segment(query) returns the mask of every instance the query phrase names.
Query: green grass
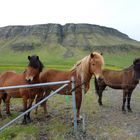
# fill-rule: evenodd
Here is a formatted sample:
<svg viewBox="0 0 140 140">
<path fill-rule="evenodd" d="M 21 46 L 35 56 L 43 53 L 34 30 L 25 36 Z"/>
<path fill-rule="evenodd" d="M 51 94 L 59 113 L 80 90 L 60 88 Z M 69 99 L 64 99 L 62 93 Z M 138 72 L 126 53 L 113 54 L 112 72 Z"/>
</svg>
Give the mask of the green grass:
<svg viewBox="0 0 140 140">
<path fill-rule="evenodd" d="M 45 66 L 45 69 L 52 68 L 63 70 L 67 70 L 71 68 L 75 63 L 86 55 L 90 53 L 88 52 L 83 52 L 76 48 L 72 50 L 75 54 L 75 56 L 73 57 L 68 58 L 64 58 L 63 54 L 67 49 L 60 46 L 58 49 L 54 44 L 51 49 L 46 47 L 43 51 L 39 49 L 36 49 L 33 53 L 31 52 L 23 52 L 25 53 L 20 52 L 18 53 L 12 52 L 9 54 L 3 52 L 2 54 L 0 51 L 0 71 L 2 72 L 8 70 L 15 70 L 19 72 L 23 72 L 26 67 L 28 63 L 27 56 L 30 55 L 35 54 L 39 55 Z M 52 114 L 54 119 L 45 121 L 43 126 L 44 126 L 43 131 L 45 131 L 50 139 L 53 140 L 60 140 L 58 139 L 64 140 L 66 139 L 71 140 L 75 138 L 75 137 L 72 132 L 73 128 L 71 124 L 71 118 L 72 108 L 70 104 L 71 100 L 70 101 L 69 105 L 66 102 L 65 96 L 55 96 L 57 97 L 51 99 L 48 104 L 50 105 L 50 110 L 48 111 L 53 113 Z M 3 140 L 7 140 L 16 139 L 14 140 L 23 139 L 39 139 L 40 126 L 38 125 L 38 122 L 33 123 L 29 124 L 31 125 L 23 126 L 19 124 L 15 124 L 8 128 L 3 131 L 0 135 L 0 139 Z M 108 53 L 104 53 L 105 65 L 105 67 L 112 69 L 122 69 L 122 68 L 130 66 L 135 58 L 140 56 L 139 52 L 132 52 L 128 53 L 118 53 L 114 54 Z M 120 128 L 116 127 L 118 126 L 113 126 L 113 124 L 110 124 L 102 129 L 97 128 L 97 130 L 92 123 L 87 125 L 87 132 L 90 137 L 94 137 L 92 133 L 97 134 L 99 134 L 99 139 L 104 139 L 105 137 L 103 134 L 107 132 L 110 132 L 110 137 L 115 137 L 115 133 L 120 134 L 124 139 L 128 137 L 130 135 L 129 134 Z M 92 89 L 91 88 L 89 92 L 86 96 L 86 109 L 84 110 L 88 110 L 86 114 L 92 122 L 92 118 L 97 114 L 98 114 L 100 110 L 95 97 L 93 97 Z M 15 111 L 11 111 L 13 112 L 13 117 L 7 118 L 3 120 L 1 120 L 0 124 L 1 126 L 7 122 L 8 122 L 13 118 L 17 116 L 19 114 Z M 41 118 L 42 120 L 43 112 L 41 112 L 36 116 Z M 67 113 L 66 107 L 70 107 L 71 108 Z M 34 120 L 36 118 L 32 112 L 32 116 Z M 18 104 L 22 105 L 21 104 L 21 99 L 20 102 L 18 100 Z M 11 103 L 17 105 L 17 102 Z M 136 139 L 133 136 L 129 138 Z M 51 51 L 54 50 L 53 52 Z M 125 136 L 122 135 L 124 134 Z"/>
<path fill-rule="evenodd" d="M 17 140 L 22 139 L 28 139 L 26 138 L 32 139 L 36 139 L 36 138 L 38 134 L 38 128 L 36 126 L 32 125 L 24 126 L 18 125 L 14 125 L 10 127 L 9 127 L 3 131 L 0 135 L 0 139 L 3 140 L 9 140 L 13 139 Z"/>
<path fill-rule="evenodd" d="M 74 50 L 75 56 L 73 57 L 68 58 L 64 58 L 62 51 L 66 52 L 65 51 L 65 49 L 60 47 L 60 49 L 57 49 L 55 46 L 51 49 L 55 50 L 51 55 L 51 50 L 47 49 L 44 50 L 42 54 L 42 51 L 36 50 L 34 53 L 30 52 L 20 53 L 16 53 L 12 52 L 7 54 L 5 53 L 0 53 L 0 71 L 10 70 L 23 71 L 26 67 L 28 63 L 28 61 L 27 56 L 35 54 L 38 55 L 45 66 L 46 69 L 50 68 L 54 68 L 58 69 L 67 70 L 71 68 L 77 61 L 81 59 L 88 54 L 90 54 L 87 52 L 83 53 L 83 52 L 77 49 Z M 115 54 L 111 53 L 107 53 L 103 54 L 103 56 L 105 60 L 105 67 L 113 69 L 121 69 L 130 66 L 132 63 L 133 65 L 133 60 L 138 57 L 140 57 L 140 56 L 139 52 L 132 52 L 130 53 L 117 53 Z"/>
</svg>

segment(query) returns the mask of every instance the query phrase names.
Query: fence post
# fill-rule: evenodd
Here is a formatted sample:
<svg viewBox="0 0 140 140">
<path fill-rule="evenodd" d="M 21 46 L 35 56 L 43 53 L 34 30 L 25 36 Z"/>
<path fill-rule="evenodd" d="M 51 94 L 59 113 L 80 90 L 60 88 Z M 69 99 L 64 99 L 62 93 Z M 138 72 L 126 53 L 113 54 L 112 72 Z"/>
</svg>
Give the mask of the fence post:
<svg viewBox="0 0 140 140">
<path fill-rule="evenodd" d="M 71 83 L 72 89 L 72 102 L 73 106 L 74 118 L 74 131 L 77 132 L 77 115 L 76 102 L 75 94 L 75 90 L 73 90 L 75 87 L 75 81 L 74 77 L 71 77 L 71 79 L 72 85 Z"/>
<path fill-rule="evenodd" d="M 85 98 L 85 86 L 84 82 L 83 71 L 81 74 L 81 81 L 82 87 L 81 85 L 82 94 L 82 98 L 81 111 L 83 119 L 82 120 L 82 128 L 84 133 L 85 131 L 85 114 L 84 110 Z"/>
</svg>

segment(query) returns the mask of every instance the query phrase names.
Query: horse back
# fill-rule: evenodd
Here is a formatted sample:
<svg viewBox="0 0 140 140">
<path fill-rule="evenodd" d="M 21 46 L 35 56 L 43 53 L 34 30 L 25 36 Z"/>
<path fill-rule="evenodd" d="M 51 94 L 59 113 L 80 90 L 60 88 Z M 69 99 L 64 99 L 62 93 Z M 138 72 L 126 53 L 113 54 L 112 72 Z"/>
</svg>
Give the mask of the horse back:
<svg viewBox="0 0 140 140">
<path fill-rule="evenodd" d="M 8 71 L 4 72 L 2 75 L 1 73 L 0 80 L 0 87 L 15 86 L 19 85 L 23 85 L 27 84 L 24 78 L 24 74 L 22 73 L 23 74 L 19 74 L 14 71 Z M 4 90 L 0 92 L 4 92 L 13 97 L 20 98 L 21 96 L 22 95 L 18 93 L 20 93 L 20 89 L 8 89 L 10 90 Z M 22 90 L 28 91 L 25 89 L 21 89 Z"/>
<path fill-rule="evenodd" d="M 75 74 L 69 71 L 64 71 L 52 69 L 50 69 L 42 72 L 41 71 L 40 78 L 40 82 L 54 82 L 59 81 L 70 80 L 71 76 Z"/>
<path fill-rule="evenodd" d="M 130 85 L 132 80 L 134 76 L 134 72 L 130 70 L 121 70 L 119 71 L 115 70 L 111 70 L 105 69 L 104 71 L 103 69 L 102 78 L 107 86 L 109 86 L 116 89 L 120 89 L 124 88 L 129 85 Z"/>
<path fill-rule="evenodd" d="M 16 72 L 14 71 L 7 71 L 3 73 L 0 75 L 0 87 L 4 85 L 5 81 L 11 77 L 12 76 L 16 74 Z"/>
<path fill-rule="evenodd" d="M 102 78 L 106 85 L 116 89 L 118 89 L 122 87 L 122 85 L 124 78 L 124 72 L 123 71 L 119 71 L 113 70 L 104 69 L 101 78 L 102 76 Z"/>
<path fill-rule="evenodd" d="M 46 71 L 43 71 L 40 75 L 40 81 L 41 83 L 50 82 L 56 82 L 68 80 L 71 80 L 71 76 L 77 77 L 76 76 L 76 72 L 74 71 L 63 71 L 51 69 L 50 69 Z M 66 87 L 58 93 L 60 94 L 64 94 L 62 95 L 67 94 L 72 94 L 69 92 L 71 89 L 71 84 L 69 83 L 67 87 Z M 61 86 L 63 85 L 51 85 L 53 86 L 49 86 L 45 87 L 45 90 L 53 90 L 53 91 L 57 89 Z M 77 83 L 77 80 L 76 81 Z"/>
</svg>

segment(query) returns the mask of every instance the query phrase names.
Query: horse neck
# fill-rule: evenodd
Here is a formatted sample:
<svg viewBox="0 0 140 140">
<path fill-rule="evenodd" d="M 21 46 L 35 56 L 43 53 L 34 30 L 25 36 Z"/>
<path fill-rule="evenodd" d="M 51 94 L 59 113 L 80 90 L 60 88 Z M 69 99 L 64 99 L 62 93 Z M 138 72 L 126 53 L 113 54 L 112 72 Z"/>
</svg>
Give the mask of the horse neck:
<svg viewBox="0 0 140 140">
<path fill-rule="evenodd" d="M 133 70 L 133 65 L 129 66 L 129 67 L 122 69 L 125 70 L 129 71 L 130 69 L 130 71 Z"/>
<path fill-rule="evenodd" d="M 83 81 L 90 82 L 91 78 L 92 78 L 92 74 L 90 73 L 86 73 L 83 78 L 85 80 Z"/>
<path fill-rule="evenodd" d="M 85 57 L 81 60 L 77 62 L 75 66 L 71 69 L 72 71 L 75 70 L 76 72 L 77 77 L 80 79 L 81 79 L 81 75 L 82 77 L 85 83 L 86 82 L 90 82 L 90 80 L 92 76 L 91 72 L 90 74 L 89 66 L 89 62 L 90 58 L 91 57 L 87 56 Z"/>
<path fill-rule="evenodd" d="M 134 66 L 130 66 L 128 70 L 131 72 L 132 76 L 132 81 L 135 83 L 137 83 L 140 78 L 140 76 L 138 76 L 133 67 Z"/>
<path fill-rule="evenodd" d="M 135 72 L 135 70 L 133 70 L 134 72 L 134 79 L 135 81 L 139 81 L 140 79 L 140 73 L 139 72 Z"/>
<path fill-rule="evenodd" d="M 84 71 L 84 73 L 76 71 L 77 78 L 81 80 L 83 80 L 83 82 L 89 83 L 91 79 L 92 76 L 93 75 L 87 72 L 86 74 Z"/>
</svg>

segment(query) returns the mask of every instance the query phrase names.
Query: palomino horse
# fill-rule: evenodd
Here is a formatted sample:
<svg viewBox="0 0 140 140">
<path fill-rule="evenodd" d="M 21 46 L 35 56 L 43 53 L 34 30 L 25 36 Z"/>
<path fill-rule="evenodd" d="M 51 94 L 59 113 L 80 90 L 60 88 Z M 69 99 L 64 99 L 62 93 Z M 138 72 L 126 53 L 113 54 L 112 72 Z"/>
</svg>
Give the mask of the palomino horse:
<svg viewBox="0 0 140 140">
<path fill-rule="evenodd" d="M 39 75 L 43 68 L 43 65 L 41 61 L 40 61 L 38 56 L 34 55 L 32 56 L 28 56 L 29 63 L 28 66 L 24 72 L 19 74 L 14 71 L 10 71 L 4 72 L 4 73 L 0 75 L 0 87 L 13 86 L 20 85 L 24 85 L 36 83 L 39 83 Z M 25 111 L 32 106 L 32 103 L 34 99 L 38 92 L 38 89 L 36 88 L 32 89 L 28 88 L 20 88 L 18 89 L 0 90 L 0 103 L 1 105 L 1 100 L 5 98 L 6 106 L 6 113 L 10 115 L 10 99 L 11 97 L 16 98 L 23 98 L 23 110 Z M 28 121 L 31 121 L 30 117 L 30 113 L 28 113 L 28 114 L 24 116 L 23 123 L 27 123 L 27 120 L 25 119 L 28 119 Z M 0 116 L 1 114 L 1 108 L 0 110 Z M 40 94 L 40 98 L 41 98 L 41 94 L 39 93 Z M 39 94 L 38 97 L 39 99 Z"/>
<path fill-rule="evenodd" d="M 132 65 L 129 67 L 119 71 L 114 70 L 110 70 L 104 69 L 101 76 L 100 76 L 97 80 L 95 76 L 95 86 L 96 92 L 99 97 L 98 101 L 99 105 L 102 105 L 102 93 L 105 89 L 107 85 L 108 86 L 114 89 L 122 89 L 123 91 L 123 100 L 122 111 L 126 111 L 125 108 L 125 103 L 127 98 L 127 107 L 128 111 L 132 112 L 130 105 L 131 95 L 133 91 L 138 83 L 140 78 L 140 58 L 133 60 L 133 65 Z"/>
<path fill-rule="evenodd" d="M 41 83 L 48 82 L 62 81 L 67 80 L 71 80 L 72 75 L 74 78 L 75 76 L 76 90 L 76 100 L 77 114 L 77 118 L 78 120 L 80 116 L 79 116 L 81 104 L 82 98 L 82 93 L 80 85 L 81 85 L 81 73 L 83 73 L 83 78 L 85 86 L 85 92 L 87 92 L 89 88 L 90 80 L 92 76 L 93 75 L 97 76 L 101 75 L 102 71 L 102 67 L 104 63 L 104 60 L 101 54 L 97 52 L 94 52 L 89 55 L 85 57 L 76 63 L 76 64 L 71 70 L 67 71 L 62 71 L 58 70 L 50 69 L 46 71 L 43 71 L 40 75 L 40 81 Z M 44 88 L 45 92 L 47 97 L 50 93 L 50 91 L 53 91 L 60 87 L 60 85 L 55 85 L 51 86 L 48 86 Z M 58 93 L 58 94 L 65 95 L 71 95 L 71 84 L 69 84 L 69 85 Z"/>
</svg>

